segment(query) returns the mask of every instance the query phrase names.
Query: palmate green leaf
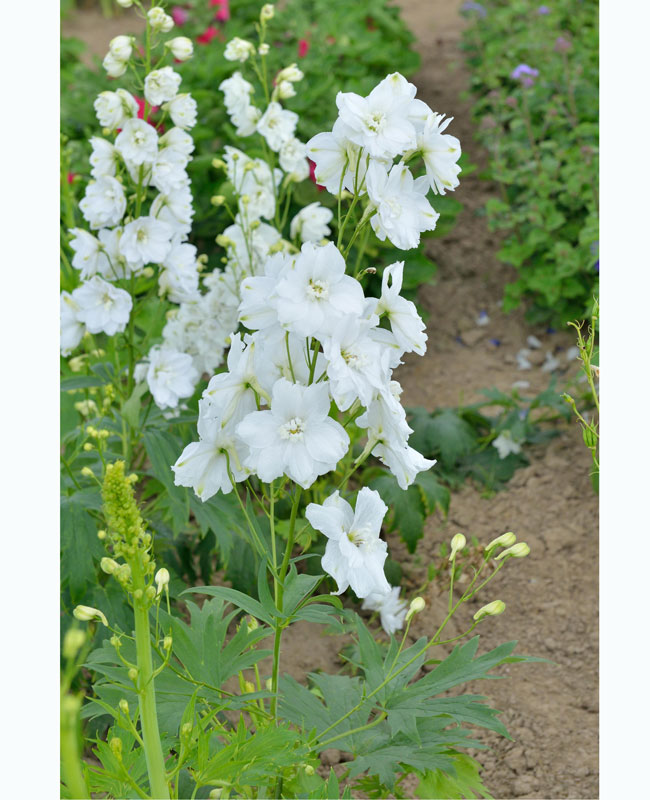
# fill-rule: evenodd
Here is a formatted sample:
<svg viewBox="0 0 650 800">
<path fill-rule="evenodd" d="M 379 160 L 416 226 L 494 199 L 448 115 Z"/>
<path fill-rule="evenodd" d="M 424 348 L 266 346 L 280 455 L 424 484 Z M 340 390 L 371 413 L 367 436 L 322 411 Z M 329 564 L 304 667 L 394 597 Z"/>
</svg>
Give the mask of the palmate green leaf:
<svg viewBox="0 0 650 800">
<path fill-rule="evenodd" d="M 454 409 L 444 409 L 437 413 L 431 414 L 423 408 L 409 409 L 409 422 L 414 431 L 409 441 L 410 445 L 427 457 L 439 456 L 446 465 L 452 465 L 475 448 L 477 444 L 477 437 L 475 431 Z"/>
<path fill-rule="evenodd" d="M 414 553 L 418 541 L 423 535 L 423 529 L 425 517 L 425 507 L 420 492 L 417 487 L 411 486 L 405 491 L 401 489 L 392 475 L 384 474 L 368 483 L 371 489 L 377 490 L 391 511 L 388 521 L 388 530 L 398 530 L 401 537 L 407 545 L 409 552 Z"/>
<path fill-rule="evenodd" d="M 165 431 L 156 429 L 147 431 L 143 438 L 146 451 L 151 463 L 152 474 L 163 486 L 165 490 L 162 499 L 168 510 L 172 528 L 175 534 L 182 532 L 187 527 L 189 516 L 189 494 L 186 488 L 175 485 L 171 467 L 177 460 L 182 450 L 180 440 Z"/>
<path fill-rule="evenodd" d="M 453 772 L 448 773 L 438 769 L 426 769 L 415 791 L 416 797 L 426 800 L 441 798 L 448 800 L 473 800 L 480 797 L 489 800 L 493 797 L 485 787 L 479 775 L 480 764 L 468 755 L 460 754 L 453 757 Z"/>
<path fill-rule="evenodd" d="M 285 615 L 290 616 L 295 612 L 297 608 L 304 600 L 308 596 L 316 589 L 323 579 L 325 575 L 314 575 L 298 573 L 293 563 L 285 579 L 283 605 L 283 610 Z"/>
<path fill-rule="evenodd" d="M 107 740 L 117 736 L 122 742 L 122 764 L 117 759 L 107 742 L 97 739 L 93 751 L 94 755 L 101 762 L 101 768 L 90 766 L 87 771 L 88 783 L 92 794 L 105 793 L 107 797 L 124 798 L 136 798 L 140 796 L 125 777 L 125 773 L 143 789 L 148 787 L 146 759 L 144 749 L 138 747 L 134 748 L 135 739 L 133 735 L 121 728 L 113 727 L 109 732 Z"/>
<path fill-rule="evenodd" d="M 266 611 L 264 607 L 260 602 L 237 590 L 231 589 L 227 587 L 204 586 L 190 588 L 181 594 L 193 593 L 206 594 L 216 598 L 220 598 L 232 604 L 271 626 L 274 624 L 272 615 Z"/>
<path fill-rule="evenodd" d="M 61 506 L 61 543 L 62 553 L 61 557 L 62 583 L 68 586 L 72 603 L 78 603 L 83 600 L 87 587 L 96 581 L 96 563 L 105 553 L 104 547 L 97 537 L 97 525 L 81 503 L 77 502 L 73 496 L 63 498 Z"/>
</svg>

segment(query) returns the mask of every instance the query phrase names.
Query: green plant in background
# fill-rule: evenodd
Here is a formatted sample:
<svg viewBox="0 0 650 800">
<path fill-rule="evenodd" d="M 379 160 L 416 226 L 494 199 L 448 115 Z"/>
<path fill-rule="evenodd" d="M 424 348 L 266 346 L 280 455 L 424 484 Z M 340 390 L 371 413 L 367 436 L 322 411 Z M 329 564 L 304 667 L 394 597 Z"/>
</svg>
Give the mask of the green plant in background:
<svg viewBox="0 0 650 800">
<path fill-rule="evenodd" d="M 524 299 L 530 303 L 528 315 L 532 321 L 550 321 L 560 325 L 572 319 L 588 317 L 598 281 L 598 5 L 596 0 L 569 0 L 542 6 L 535 0 L 488 0 L 483 3 L 465 3 L 465 12 L 470 19 L 463 44 L 472 73 L 471 86 L 478 137 L 491 154 L 487 176 L 498 183 L 500 197 L 488 200 L 486 210 L 491 227 L 507 232 L 498 257 L 519 270 L 519 279 L 506 287 L 504 310 L 513 309 Z"/>
<path fill-rule="evenodd" d="M 599 354 L 596 344 L 599 319 L 599 303 L 595 299 L 590 324 L 587 328 L 586 336 L 583 332 L 584 323 L 576 322 L 567 323 L 575 329 L 577 336 L 577 345 L 579 349 L 582 363 L 582 374 L 589 387 L 589 393 L 586 399 L 587 404 L 594 410 L 590 419 L 586 411 L 580 412 L 575 399 L 566 391 L 562 396 L 580 423 L 584 443 L 591 453 L 593 465 L 593 470 L 591 474 L 594 490 L 598 492 L 599 480 L 599 391 L 597 384 L 600 375 Z"/>
</svg>

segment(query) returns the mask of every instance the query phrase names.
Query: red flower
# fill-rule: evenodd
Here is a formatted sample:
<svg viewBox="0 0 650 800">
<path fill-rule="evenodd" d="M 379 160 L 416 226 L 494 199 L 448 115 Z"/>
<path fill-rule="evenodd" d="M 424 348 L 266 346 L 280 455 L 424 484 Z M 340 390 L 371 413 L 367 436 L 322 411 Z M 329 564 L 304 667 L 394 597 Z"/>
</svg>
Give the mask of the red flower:
<svg viewBox="0 0 650 800">
<path fill-rule="evenodd" d="M 181 26 L 188 20 L 189 16 L 188 11 L 184 8 L 180 6 L 174 6 L 171 11 L 171 15 L 176 25 Z"/>
<path fill-rule="evenodd" d="M 216 14 L 215 17 L 216 20 L 223 22 L 227 21 L 230 17 L 229 4 L 229 0 L 210 0 L 209 5 L 212 7 L 218 7 L 219 9 Z"/>
<path fill-rule="evenodd" d="M 218 34 L 218 29 L 211 25 L 206 28 L 204 32 L 197 37 L 196 41 L 201 44 L 209 44 Z"/>
<path fill-rule="evenodd" d="M 298 51 L 298 58 L 304 58 L 307 54 L 310 48 L 310 43 L 307 38 L 303 38 L 299 40 Z"/>
<path fill-rule="evenodd" d="M 68 172 L 67 175 L 67 180 L 68 184 L 72 184 L 76 175 L 76 173 L 72 172 Z"/>
<path fill-rule="evenodd" d="M 311 181 L 315 184 L 319 192 L 323 191 L 326 188 L 316 182 L 315 173 L 315 163 L 310 159 L 308 159 L 310 174 L 309 176 Z"/>
</svg>

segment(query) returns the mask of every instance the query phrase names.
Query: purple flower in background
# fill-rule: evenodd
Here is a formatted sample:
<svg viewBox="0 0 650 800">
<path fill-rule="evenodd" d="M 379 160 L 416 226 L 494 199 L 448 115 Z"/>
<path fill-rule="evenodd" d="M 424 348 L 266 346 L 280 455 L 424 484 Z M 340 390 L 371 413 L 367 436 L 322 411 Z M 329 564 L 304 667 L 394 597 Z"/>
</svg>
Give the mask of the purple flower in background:
<svg viewBox="0 0 650 800">
<path fill-rule="evenodd" d="M 490 340 L 489 338 L 489 343 L 496 347 L 498 347 L 501 345 L 501 341 L 499 339 L 495 338 L 491 338 Z"/>
<path fill-rule="evenodd" d="M 533 68 L 526 64 L 519 64 L 511 73 L 510 77 L 515 80 L 519 80 L 522 85 L 526 87 L 531 87 L 534 83 L 534 79 L 539 76 L 539 72 L 537 69 Z"/>
<path fill-rule="evenodd" d="M 551 13 L 551 9 L 547 6 L 543 5 L 538 8 L 537 13 L 540 15 L 546 15 L 550 13 Z"/>
<path fill-rule="evenodd" d="M 598 259 L 595 264 L 594 267 L 595 271 L 599 273 L 599 259 Z"/>
<path fill-rule="evenodd" d="M 461 7 L 461 12 L 476 12 L 479 16 L 484 17 L 487 15 L 487 12 L 483 5 L 479 3 L 468 0 L 468 1 L 463 3 Z"/>
<path fill-rule="evenodd" d="M 556 38 L 555 43 L 554 50 L 561 53 L 569 51 L 572 47 L 571 42 L 564 37 L 560 36 Z"/>
</svg>

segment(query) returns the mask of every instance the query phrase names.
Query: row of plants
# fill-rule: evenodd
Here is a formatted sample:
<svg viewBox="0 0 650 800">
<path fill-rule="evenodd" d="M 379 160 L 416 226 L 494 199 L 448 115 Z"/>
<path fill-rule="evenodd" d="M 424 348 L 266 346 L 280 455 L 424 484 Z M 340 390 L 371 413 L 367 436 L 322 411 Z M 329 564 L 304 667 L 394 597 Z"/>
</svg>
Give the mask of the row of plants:
<svg viewBox="0 0 650 800">
<path fill-rule="evenodd" d="M 500 195 L 487 201 L 486 210 L 491 227 L 506 232 L 498 257 L 519 270 L 519 278 L 505 288 L 504 308 L 509 311 L 525 300 L 530 320 L 563 325 L 576 319 L 588 319 L 598 290 L 598 5 L 597 0 L 564 0 L 543 5 L 535 0 L 489 0 L 462 4 L 468 23 L 462 43 L 471 72 L 471 92 L 474 97 L 473 115 L 477 123 L 477 135 L 490 154 L 488 177 L 497 183 Z"/>
<path fill-rule="evenodd" d="M 327 125 L 303 142 L 294 102 L 326 78 L 320 69 L 308 77 L 274 38 L 290 23 L 268 3 L 258 10 L 254 36 L 229 38 L 220 52 L 229 69 L 217 85 L 218 99 L 194 94 L 191 73 L 181 71 L 199 48 L 160 3 L 118 0 L 142 15 L 143 42 L 126 35 L 114 38 L 102 65 L 113 81 L 92 104 L 97 120 L 90 132 L 90 178 L 69 183 L 64 161 L 62 256 L 62 566 L 63 590 L 62 765 L 65 797 L 332 797 L 358 790 L 378 797 L 397 792 L 408 773 L 420 777 L 419 793 L 485 791 L 468 748 L 478 747 L 465 723 L 507 734 L 495 711 L 476 695 L 439 696 L 514 660 L 512 641 L 478 657 L 476 627 L 506 608 L 494 599 L 473 614 L 463 635 L 446 641 L 444 628 L 505 566 L 530 552 L 510 531 L 486 544 L 460 597 L 453 593 L 457 562 L 467 542 L 461 533 L 451 541 L 449 612 L 430 635 L 407 647 L 408 627 L 425 602 L 400 598 L 399 580 L 389 579 L 387 542 L 379 535 L 391 504 L 403 494 L 431 510 L 448 502 L 448 491 L 436 478 L 434 459 L 415 449 L 394 371 L 405 353 L 425 354 L 425 326 L 407 292 L 419 284 L 417 250 L 423 233 L 439 232 L 444 198 L 458 185 L 460 146 L 441 116 L 416 97 L 417 89 L 396 71 L 380 79 L 367 94 L 337 91 Z M 298 620 L 350 635 L 359 656 L 352 674 L 309 673 L 302 684 L 281 674 L 283 632 Z M 471 415 L 500 459 L 493 422 L 474 407 L 452 424 L 444 411 L 422 422 L 422 449 L 456 462 L 463 456 L 448 446 Z M 217 237 L 223 264 L 191 234 L 204 183 L 193 180 L 193 161 L 209 158 L 212 238 Z M 343 785 L 318 771 L 319 754 L 333 744 L 353 754 Z M 354 595 L 379 616 L 388 638 L 377 641 L 355 608 Z M 432 647 L 456 643 L 448 658 L 433 659 Z M 399 526 L 413 548 L 418 536 L 390 516 L 388 526 Z M 521 416 L 517 399 L 507 397 L 508 412 Z M 223 574 L 215 586 L 215 551 Z M 436 667 L 424 677 L 419 668 L 427 661 Z M 215 102 L 223 123 L 210 122 Z M 187 594 L 210 596 L 199 606 Z M 514 418 L 501 426 L 513 436 Z"/>
</svg>

